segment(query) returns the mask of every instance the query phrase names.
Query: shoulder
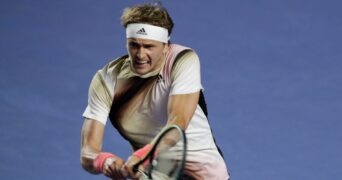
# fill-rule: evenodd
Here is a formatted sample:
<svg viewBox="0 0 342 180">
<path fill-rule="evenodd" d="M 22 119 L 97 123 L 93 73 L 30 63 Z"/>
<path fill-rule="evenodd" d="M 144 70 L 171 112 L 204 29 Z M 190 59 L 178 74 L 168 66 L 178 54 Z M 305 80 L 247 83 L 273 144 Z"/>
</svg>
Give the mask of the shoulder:
<svg viewBox="0 0 342 180">
<path fill-rule="evenodd" d="M 193 51 L 192 48 L 185 46 L 177 44 L 170 44 L 170 49 L 168 55 L 168 59 L 174 58 L 173 59 L 179 58 L 178 57 L 186 52 L 191 51 Z"/>
<path fill-rule="evenodd" d="M 163 69 L 162 74 L 164 76 L 171 78 L 174 74 L 187 68 L 192 66 L 194 65 L 192 64 L 199 65 L 199 59 L 196 52 L 191 48 L 182 45 L 176 44 L 170 44 L 170 47 L 169 52 L 166 57 L 166 62 Z"/>
<path fill-rule="evenodd" d="M 166 64 L 165 62 L 164 68 L 165 72 L 171 72 L 175 64 L 178 64 L 180 60 L 181 61 L 184 62 L 184 59 L 191 59 L 196 58 L 198 59 L 196 52 L 192 49 L 188 47 L 177 44 L 170 44 L 170 48 L 168 53 L 166 56 Z"/>
<path fill-rule="evenodd" d="M 115 84 L 118 74 L 121 70 L 122 68 L 128 60 L 128 56 L 126 55 L 124 56 L 122 56 L 113 60 L 112 60 L 103 67 L 97 71 L 93 78 L 92 82 L 92 86 L 104 86 L 110 92 L 112 92 L 113 87 Z"/>
<path fill-rule="evenodd" d="M 180 67 L 181 66 L 186 66 L 199 65 L 199 58 L 197 54 L 194 50 L 190 49 L 186 50 L 185 50 L 178 54 L 177 58 L 175 60 L 173 65 L 173 69 L 176 69 Z"/>
<path fill-rule="evenodd" d="M 98 70 L 99 73 L 103 75 L 111 75 L 116 72 L 119 72 L 122 67 L 128 62 L 128 55 L 124 55 L 124 56 L 119 57 L 113 60 L 112 60 L 103 67 L 102 69 Z"/>
<path fill-rule="evenodd" d="M 169 56 L 171 56 L 173 57 L 173 61 L 172 63 L 173 65 L 180 62 L 181 61 L 193 60 L 197 60 L 199 59 L 197 53 L 192 48 L 185 46 L 177 44 L 171 44 L 170 47 L 170 51 Z"/>
<path fill-rule="evenodd" d="M 128 55 L 124 55 L 124 56 L 119 57 L 113 60 L 112 60 L 108 63 L 102 68 L 97 71 L 97 75 L 98 74 L 104 79 L 112 80 L 115 79 L 118 74 L 124 66 L 127 66 L 128 60 Z"/>
</svg>

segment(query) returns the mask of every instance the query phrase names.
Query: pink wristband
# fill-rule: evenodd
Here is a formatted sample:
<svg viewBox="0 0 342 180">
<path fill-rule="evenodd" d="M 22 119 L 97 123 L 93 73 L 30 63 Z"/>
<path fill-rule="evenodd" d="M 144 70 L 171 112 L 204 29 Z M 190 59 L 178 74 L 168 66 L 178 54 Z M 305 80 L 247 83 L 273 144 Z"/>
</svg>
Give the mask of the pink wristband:
<svg viewBox="0 0 342 180">
<path fill-rule="evenodd" d="M 101 152 L 95 159 L 93 162 L 93 166 L 96 172 L 101 173 L 103 170 L 103 166 L 106 159 L 112 157 L 116 157 L 115 155 L 107 152 Z"/>
<path fill-rule="evenodd" d="M 141 159 L 146 156 L 149 151 L 151 150 L 152 146 L 151 144 L 148 144 L 143 147 L 144 148 L 139 149 L 133 153 L 133 155 L 140 158 Z"/>
</svg>

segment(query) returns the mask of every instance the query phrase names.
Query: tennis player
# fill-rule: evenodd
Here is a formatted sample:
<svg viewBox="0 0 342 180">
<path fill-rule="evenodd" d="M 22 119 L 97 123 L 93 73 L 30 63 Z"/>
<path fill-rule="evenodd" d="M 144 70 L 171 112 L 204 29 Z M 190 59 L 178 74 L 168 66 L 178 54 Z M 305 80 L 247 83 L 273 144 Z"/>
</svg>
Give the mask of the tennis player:
<svg viewBox="0 0 342 180">
<path fill-rule="evenodd" d="M 128 55 L 122 56 L 110 62 L 96 73 L 91 82 L 89 90 L 88 104 L 83 114 L 85 120 L 82 128 L 81 151 L 81 164 L 84 169 L 93 174 L 102 174 L 113 179 L 139 178 L 139 174 L 132 171 L 132 166 L 145 157 L 151 148 L 151 143 L 156 136 L 165 126 L 174 124 L 179 126 L 185 131 L 188 142 L 187 158 L 183 175 L 191 179 L 204 179 L 227 180 L 229 177 L 225 162 L 214 140 L 208 121 L 202 90 L 199 59 L 195 51 L 190 48 L 176 44 L 170 43 L 170 36 L 174 24 L 166 9 L 159 4 L 144 4 L 126 8 L 122 14 L 121 21 L 126 30 L 127 46 Z M 132 155 L 126 160 L 110 152 L 102 151 L 103 135 L 108 118 L 117 131 L 131 144 L 133 151 Z"/>
</svg>

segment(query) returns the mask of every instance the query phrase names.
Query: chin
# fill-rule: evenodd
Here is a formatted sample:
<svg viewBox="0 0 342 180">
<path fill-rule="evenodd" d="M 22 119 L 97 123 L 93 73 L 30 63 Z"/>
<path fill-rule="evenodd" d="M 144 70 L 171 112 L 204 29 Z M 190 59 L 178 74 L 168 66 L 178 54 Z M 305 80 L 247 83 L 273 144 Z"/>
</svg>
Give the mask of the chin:
<svg viewBox="0 0 342 180">
<path fill-rule="evenodd" d="M 135 70 L 135 73 L 140 75 L 144 75 L 148 73 L 148 71 L 147 70 L 143 71 L 145 70 Z"/>
<path fill-rule="evenodd" d="M 149 71 L 149 69 L 143 68 L 135 68 L 133 65 L 131 68 L 134 73 L 141 75 L 147 74 Z"/>
</svg>

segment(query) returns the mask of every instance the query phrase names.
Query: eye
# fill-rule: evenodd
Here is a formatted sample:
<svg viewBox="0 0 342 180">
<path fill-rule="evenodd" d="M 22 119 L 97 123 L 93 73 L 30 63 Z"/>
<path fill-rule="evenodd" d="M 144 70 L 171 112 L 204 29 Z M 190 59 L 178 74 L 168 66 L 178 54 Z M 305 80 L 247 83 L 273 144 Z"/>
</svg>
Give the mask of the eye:
<svg viewBox="0 0 342 180">
<path fill-rule="evenodd" d="M 129 42 L 129 44 L 128 44 L 130 48 L 139 48 L 140 46 L 138 43 L 134 42 Z"/>
<path fill-rule="evenodd" d="M 147 49 L 151 49 L 155 47 L 155 46 L 151 44 L 148 44 L 144 45 L 144 48 Z"/>
</svg>

